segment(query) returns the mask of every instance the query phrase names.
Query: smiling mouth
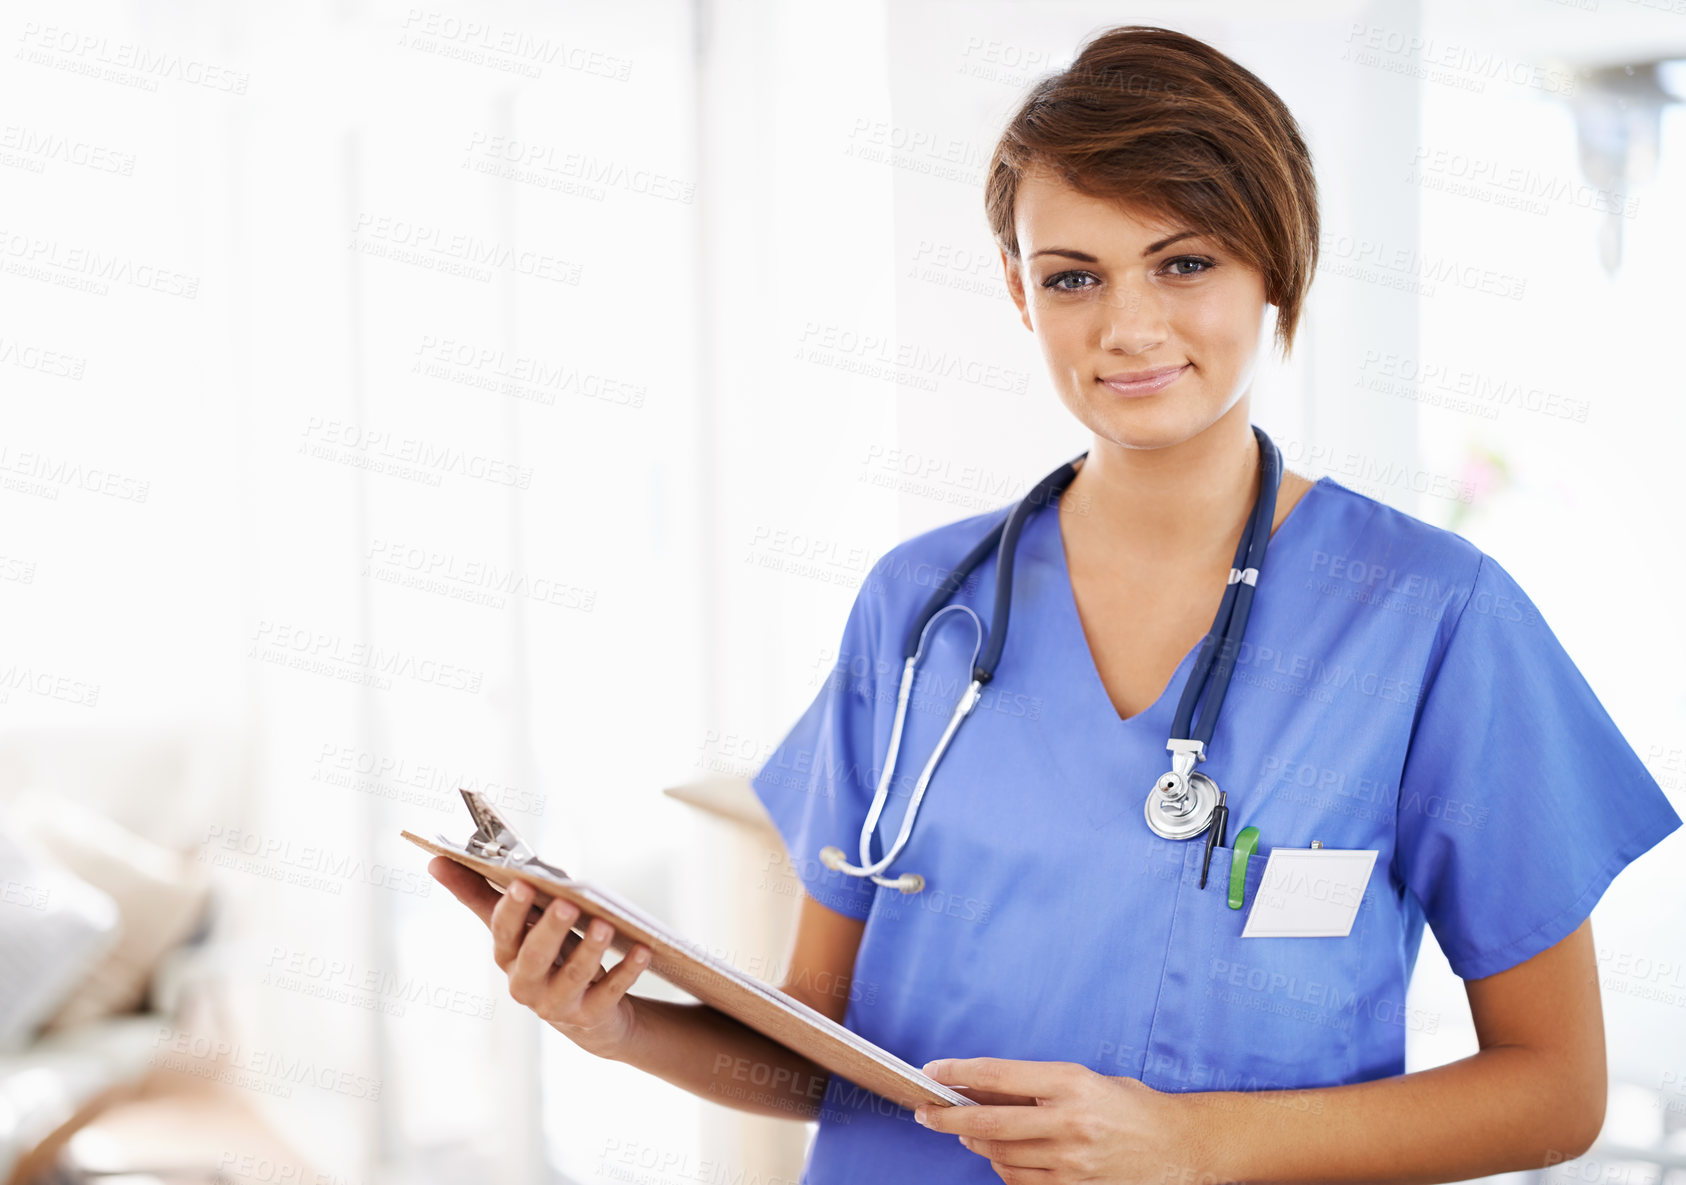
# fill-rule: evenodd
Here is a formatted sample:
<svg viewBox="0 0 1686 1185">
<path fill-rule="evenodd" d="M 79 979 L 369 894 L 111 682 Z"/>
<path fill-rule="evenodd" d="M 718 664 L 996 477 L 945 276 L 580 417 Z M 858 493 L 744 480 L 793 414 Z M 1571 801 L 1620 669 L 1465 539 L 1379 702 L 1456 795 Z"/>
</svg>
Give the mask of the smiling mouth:
<svg viewBox="0 0 1686 1185">
<path fill-rule="evenodd" d="M 1123 375 L 1108 377 L 1097 377 L 1097 381 L 1120 395 L 1131 396 L 1143 396 L 1153 394 L 1169 386 L 1180 378 L 1191 365 L 1186 363 L 1181 366 L 1164 368 L 1138 373 L 1140 377 L 1133 378 Z"/>
</svg>

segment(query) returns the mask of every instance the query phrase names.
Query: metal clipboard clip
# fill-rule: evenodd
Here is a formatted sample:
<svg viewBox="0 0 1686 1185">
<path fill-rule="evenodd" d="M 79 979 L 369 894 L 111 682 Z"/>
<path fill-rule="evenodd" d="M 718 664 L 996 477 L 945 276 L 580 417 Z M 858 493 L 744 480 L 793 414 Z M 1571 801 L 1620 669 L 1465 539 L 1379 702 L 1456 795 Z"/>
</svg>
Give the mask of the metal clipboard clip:
<svg viewBox="0 0 1686 1185">
<path fill-rule="evenodd" d="M 477 792 L 458 788 L 477 829 L 461 847 L 470 854 L 485 860 L 508 867 L 532 867 L 564 880 L 573 880 L 564 870 L 540 859 L 536 854 Z M 450 843 L 442 834 L 441 841 Z"/>
</svg>

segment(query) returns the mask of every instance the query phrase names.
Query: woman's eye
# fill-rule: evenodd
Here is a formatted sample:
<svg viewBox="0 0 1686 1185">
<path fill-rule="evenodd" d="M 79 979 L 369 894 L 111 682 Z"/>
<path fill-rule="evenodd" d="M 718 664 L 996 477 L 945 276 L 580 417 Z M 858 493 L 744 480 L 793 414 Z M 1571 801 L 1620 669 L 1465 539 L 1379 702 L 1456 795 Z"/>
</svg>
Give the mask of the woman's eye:
<svg viewBox="0 0 1686 1185">
<path fill-rule="evenodd" d="M 1086 290 L 1099 284 L 1099 280 L 1090 273 L 1075 270 L 1057 273 L 1043 282 L 1043 288 L 1061 292 L 1074 292 Z M 1168 261 L 1164 266 L 1172 277 L 1190 277 L 1204 274 L 1217 266 L 1214 261 L 1202 257 L 1182 256 Z"/>
<path fill-rule="evenodd" d="M 1075 280 L 1094 279 L 1088 273 L 1077 271 L 1068 271 L 1058 273 L 1044 281 L 1043 287 L 1057 291 L 1078 291 L 1080 287 L 1066 284 L 1066 280 Z M 1085 283 L 1082 287 L 1089 287 Z"/>
<path fill-rule="evenodd" d="M 1177 257 L 1167 263 L 1167 267 L 1174 268 L 1178 265 L 1187 263 L 1199 265 L 1198 270 L 1186 271 L 1174 271 L 1170 274 L 1177 276 L 1188 276 L 1199 275 L 1215 266 L 1211 261 L 1197 257 Z"/>
</svg>

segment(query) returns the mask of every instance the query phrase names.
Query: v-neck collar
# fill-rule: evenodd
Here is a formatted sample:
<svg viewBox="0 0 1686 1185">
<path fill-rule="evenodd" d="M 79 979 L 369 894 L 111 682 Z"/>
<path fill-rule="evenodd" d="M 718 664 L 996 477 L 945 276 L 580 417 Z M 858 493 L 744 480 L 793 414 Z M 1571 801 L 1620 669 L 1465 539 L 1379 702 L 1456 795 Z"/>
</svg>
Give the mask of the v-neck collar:
<svg viewBox="0 0 1686 1185">
<path fill-rule="evenodd" d="M 1102 707 L 1102 719 L 1110 719 L 1113 729 L 1134 729 L 1169 712 L 1168 702 L 1174 693 L 1179 699 L 1194 661 L 1205 641 L 1205 633 L 1183 657 L 1156 699 L 1149 706 L 1128 717 L 1120 717 L 1105 686 L 1078 611 L 1056 504 L 1032 516 L 1025 530 L 1040 532 L 1035 538 L 1039 551 L 1055 571 L 1049 590 L 1055 603 L 1050 607 L 1060 629 L 1065 630 L 1076 652 L 1084 656 L 1086 671 L 1077 677 L 1086 689 L 1080 693 L 1081 701 L 1097 700 Z M 1315 480 L 1271 535 L 1261 576 L 1261 585 L 1270 575 L 1270 557 L 1300 530 L 1292 525 L 1307 517 L 1307 504 L 1323 491 L 1330 479 L 1325 475 Z M 1168 729 L 1171 722 L 1167 719 L 1162 727 L 1155 722 L 1155 728 Z"/>
</svg>

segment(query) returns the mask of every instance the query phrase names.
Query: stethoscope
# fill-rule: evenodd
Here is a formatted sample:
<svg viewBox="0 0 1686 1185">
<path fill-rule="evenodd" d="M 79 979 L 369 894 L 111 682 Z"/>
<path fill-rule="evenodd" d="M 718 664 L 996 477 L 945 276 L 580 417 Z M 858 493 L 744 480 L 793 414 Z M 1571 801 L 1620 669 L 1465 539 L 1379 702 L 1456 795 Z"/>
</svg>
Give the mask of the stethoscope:
<svg viewBox="0 0 1686 1185">
<path fill-rule="evenodd" d="M 882 875 L 907 844 L 919 806 L 940 760 L 959 727 L 981 698 L 981 687 L 991 680 L 1006 641 L 1015 548 L 1028 516 L 1040 507 L 1055 504 L 1073 478 L 1087 451 L 1040 480 L 941 582 L 912 624 L 904 648 L 904 665 L 885 765 L 860 834 L 860 865 L 849 864 L 838 847 L 824 846 L 819 859 L 829 868 L 911 894 L 924 888 L 924 878 L 916 874 Z M 1146 821 L 1152 832 L 1166 839 L 1189 840 L 1206 831 L 1216 815 L 1223 827 L 1223 796 L 1214 780 L 1194 768 L 1205 757 L 1245 630 L 1271 530 L 1282 471 L 1280 451 L 1257 425 L 1251 427 L 1260 447 L 1259 488 L 1232 565 L 1218 611 L 1183 690 L 1168 742 L 1172 768 L 1157 779 L 1144 805 Z M 952 610 L 970 614 L 979 635 L 973 654 L 973 676 L 917 781 L 895 842 L 884 856 L 873 862 L 869 849 L 893 779 L 917 664 L 930 628 L 941 614 Z M 945 604 L 955 590 L 993 549 L 998 549 L 993 618 L 988 634 L 970 606 Z M 1190 731 L 1195 705 L 1207 691 L 1198 724 Z"/>
</svg>

